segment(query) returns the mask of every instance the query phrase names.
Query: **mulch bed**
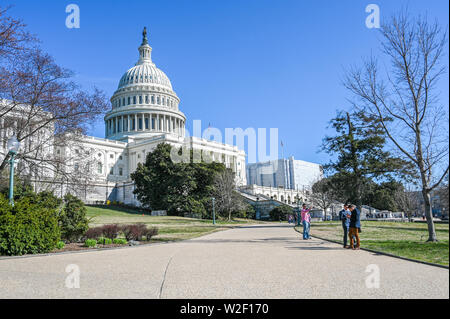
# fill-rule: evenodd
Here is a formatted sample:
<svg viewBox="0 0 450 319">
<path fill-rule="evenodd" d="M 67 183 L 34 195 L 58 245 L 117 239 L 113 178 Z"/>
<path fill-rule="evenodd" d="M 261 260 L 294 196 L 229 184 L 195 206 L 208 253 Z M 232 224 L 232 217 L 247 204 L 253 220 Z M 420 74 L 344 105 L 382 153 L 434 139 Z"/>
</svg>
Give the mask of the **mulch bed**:
<svg viewBox="0 0 450 319">
<path fill-rule="evenodd" d="M 66 244 L 64 248 L 60 249 L 55 249 L 50 252 L 50 253 L 54 253 L 70 251 L 80 251 L 84 250 L 101 249 L 113 248 L 117 247 L 121 247 L 132 246 L 128 244 L 110 244 L 106 245 L 98 244 L 94 247 L 88 247 L 84 246 L 84 243 L 68 243 L 70 244 Z M 152 241 L 139 241 L 139 245 L 150 243 Z"/>
</svg>

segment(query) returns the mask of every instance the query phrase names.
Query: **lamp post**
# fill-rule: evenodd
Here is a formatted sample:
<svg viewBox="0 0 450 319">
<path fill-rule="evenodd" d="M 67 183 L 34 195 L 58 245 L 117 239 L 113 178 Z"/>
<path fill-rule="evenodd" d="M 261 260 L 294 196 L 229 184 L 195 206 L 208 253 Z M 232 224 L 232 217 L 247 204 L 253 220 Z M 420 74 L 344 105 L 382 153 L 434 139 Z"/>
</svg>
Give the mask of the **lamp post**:
<svg viewBox="0 0 450 319">
<path fill-rule="evenodd" d="M 213 218 L 213 225 L 217 224 L 215 222 L 215 199 L 216 198 L 212 197 L 212 202 Z"/>
<path fill-rule="evenodd" d="M 298 198 L 297 205 L 298 208 L 297 213 L 297 226 L 300 226 L 301 223 L 300 222 L 301 216 L 300 211 L 301 213 L 300 206 L 301 206 L 300 203 L 303 199 L 301 197 L 299 200 Z"/>
<path fill-rule="evenodd" d="M 7 144 L 8 153 L 10 157 L 9 161 L 10 167 L 10 174 L 9 193 L 9 202 L 11 206 L 14 206 L 13 194 L 14 180 L 14 160 L 20 146 L 20 143 L 15 135 L 14 135 L 8 139 Z"/>
<path fill-rule="evenodd" d="M 259 204 L 259 198 L 257 195 L 256 199 L 257 203 L 256 201 L 256 208 L 255 217 L 258 221 L 260 219 Z"/>
</svg>

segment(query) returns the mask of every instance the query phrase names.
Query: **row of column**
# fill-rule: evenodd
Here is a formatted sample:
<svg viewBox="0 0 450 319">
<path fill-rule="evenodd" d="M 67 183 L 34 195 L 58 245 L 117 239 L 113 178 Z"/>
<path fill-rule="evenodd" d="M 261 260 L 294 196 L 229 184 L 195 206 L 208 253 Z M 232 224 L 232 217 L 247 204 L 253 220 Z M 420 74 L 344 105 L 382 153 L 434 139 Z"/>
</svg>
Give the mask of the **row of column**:
<svg viewBox="0 0 450 319">
<path fill-rule="evenodd" d="M 143 132 L 148 131 L 153 131 L 175 133 L 183 137 L 184 135 L 185 122 L 177 117 L 163 114 L 143 113 L 135 113 L 135 114 L 116 116 L 106 121 L 105 126 L 105 136 L 109 136 L 117 133 L 126 132 L 134 132 L 139 131 Z"/>
</svg>

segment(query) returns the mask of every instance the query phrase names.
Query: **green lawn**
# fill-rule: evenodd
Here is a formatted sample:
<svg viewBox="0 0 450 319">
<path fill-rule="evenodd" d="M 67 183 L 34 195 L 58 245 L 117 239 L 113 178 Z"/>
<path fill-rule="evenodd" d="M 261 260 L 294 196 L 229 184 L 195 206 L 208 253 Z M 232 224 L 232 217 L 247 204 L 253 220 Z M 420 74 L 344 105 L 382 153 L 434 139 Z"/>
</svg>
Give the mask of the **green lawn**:
<svg viewBox="0 0 450 319">
<path fill-rule="evenodd" d="M 230 222 L 223 220 L 216 220 L 216 225 L 212 225 L 212 220 L 208 220 L 192 218 L 188 218 L 175 216 L 151 216 L 147 213 L 143 215 L 142 212 L 128 208 L 108 206 L 87 206 L 87 215 L 90 220 L 90 226 L 93 227 L 105 224 L 126 224 L 143 223 L 149 226 L 154 226 L 158 228 L 159 234 L 153 238 L 156 241 L 168 241 L 181 240 L 193 238 L 210 233 L 215 231 L 222 230 L 241 224 L 260 223 L 262 222 L 249 219 L 236 219 Z"/>
<path fill-rule="evenodd" d="M 436 232 L 439 242 L 435 243 L 426 242 L 428 235 L 426 223 L 381 222 L 373 221 L 362 221 L 361 247 L 367 248 L 400 256 L 439 264 L 449 266 L 449 224 L 435 224 Z M 311 235 L 342 242 L 343 233 L 342 229 L 341 222 L 313 222 L 311 225 Z"/>
</svg>

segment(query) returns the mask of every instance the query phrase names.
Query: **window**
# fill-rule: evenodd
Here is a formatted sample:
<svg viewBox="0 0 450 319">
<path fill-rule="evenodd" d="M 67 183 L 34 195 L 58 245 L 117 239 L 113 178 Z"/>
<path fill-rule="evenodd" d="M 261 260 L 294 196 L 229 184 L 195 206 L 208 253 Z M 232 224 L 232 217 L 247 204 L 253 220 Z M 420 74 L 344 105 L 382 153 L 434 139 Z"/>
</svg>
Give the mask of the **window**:
<svg viewBox="0 0 450 319">
<path fill-rule="evenodd" d="M 119 175 L 122 176 L 123 176 L 123 168 L 120 167 L 119 170 Z"/>
<path fill-rule="evenodd" d="M 158 95 L 157 99 L 157 103 L 159 106 L 160 102 L 160 97 Z"/>
<path fill-rule="evenodd" d="M 119 156 L 119 160 L 122 160 L 122 156 Z"/>
<path fill-rule="evenodd" d="M 143 103 L 142 96 L 139 96 L 139 104 L 142 104 Z"/>
<path fill-rule="evenodd" d="M 111 167 L 110 170 L 110 175 L 114 175 L 114 167 Z"/>
<path fill-rule="evenodd" d="M 101 157 L 103 155 L 100 153 L 98 153 L 98 157 Z"/>
<path fill-rule="evenodd" d="M 145 98 L 145 103 L 148 104 L 149 102 L 148 95 L 146 95 Z"/>
<path fill-rule="evenodd" d="M 128 97 L 128 102 L 127 100 L 128 104 L 126 105 L 130 105 L 131 101 L 131 99 L 132 98 Z"/>
<path fill-rule="evenodd" d="M 103 170 L 103 166 L 101 162 L 98 162 L 97 165 L 97 172 L 98 174 L 102 174 Z"/>
<path fill-rule="evenodd" d="M 151 97 L 151 103 L 154 104 L 155 103 L 155 99 L 153 95 Z"/>
<path fill-rule="evenodd" d="M 110 158 L 113 159 L 114 158 L 114 154 L 110 154 Z"/>
<path fill-rule="evenodd" d="M 136 104 L 136 96 L 133 96 L 133 104 Z"/>
</svg>

